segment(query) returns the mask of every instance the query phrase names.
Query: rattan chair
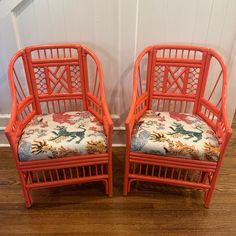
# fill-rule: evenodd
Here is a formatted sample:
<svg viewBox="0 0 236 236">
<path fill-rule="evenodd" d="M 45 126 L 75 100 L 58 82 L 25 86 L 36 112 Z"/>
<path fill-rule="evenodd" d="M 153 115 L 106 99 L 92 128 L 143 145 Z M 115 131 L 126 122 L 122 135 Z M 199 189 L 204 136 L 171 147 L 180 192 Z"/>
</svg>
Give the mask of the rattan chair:
<svg viewBox="0 0 236 236">
<path fill-rule="evenodd" d="M 205 208 L 209 207 L 211 199 L 227 145 L 232 132 L 227 118 L 226 105 L 227 71 L 222 59 L 214 50 L 202 47 L 181 45 L 158 45 L 148 47 L 142 51 L 135 62 L 133 78 L 133 91 L 132 102 L 126 124 L 126 154 L 124 184 L 124 195 L 127 195 L 134 181 L 146 181 L 188 187 L 203 190 L 205 198 Z"/>
<path fill-rule="evenodd" d="M 26 207 L 30 207 L 32 203 L 31 190 L 85 182 L 100 181 L 105 183 L 106 194 L 112 197 L 112 134 L 113 124 L 107 106 L 105 98 L 102 67 L 96 55 L 86 47 L 79 45 L 44 45 L 27 47 L 17 52 L 10 61 L 9 70 L 9 77 L 12 100 L 12 111 L 10 121 L 5 131 L 11 146 L 22 186 L 25 199 Z"/>
</svg>

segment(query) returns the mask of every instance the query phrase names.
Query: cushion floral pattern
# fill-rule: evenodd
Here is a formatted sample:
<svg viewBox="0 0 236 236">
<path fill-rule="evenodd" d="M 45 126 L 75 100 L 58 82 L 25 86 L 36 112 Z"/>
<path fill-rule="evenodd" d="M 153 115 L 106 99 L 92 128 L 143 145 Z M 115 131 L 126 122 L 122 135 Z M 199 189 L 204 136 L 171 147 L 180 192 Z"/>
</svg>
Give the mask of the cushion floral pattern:
<svg viewBox="0 0 236 236">
<path fill-rule="evenodd" d="M 213 161 L 217 161 L 219 156 L 219 142 L 214 132 L 201 118 L 196 115 L 184 113 L 153 112 L 149 110 L 143 116 L 136 124 L 134 128 L 131 143 L 131 152 L 141 152 L 151 154 L 174 156 L 193 159 Z"/>
<path fill-rule="evenodd" d="M 22 161 L 48 159 L 81 154 L 106 153 L 107 149 L 107 139 L 104 133 L 103 125 L 88 111 L 84 111 L 80 112 L 75 112 L 55 113 L 44 115 L 38 115 L 33 118 L 25 128 L 18 147 L 19 159 Z"/>
</svg>

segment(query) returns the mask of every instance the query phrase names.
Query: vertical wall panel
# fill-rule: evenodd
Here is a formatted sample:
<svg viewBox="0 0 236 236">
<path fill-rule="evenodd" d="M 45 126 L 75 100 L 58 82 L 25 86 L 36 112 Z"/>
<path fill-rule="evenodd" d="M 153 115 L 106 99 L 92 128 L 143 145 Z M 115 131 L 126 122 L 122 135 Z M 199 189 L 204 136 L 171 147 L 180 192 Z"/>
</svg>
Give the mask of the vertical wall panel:
<svg viewBox="0 0 236 236">
<path fill-rule="evenodd" d="M 167 19 L 168 19 L 166 27 L 166 41 L 169 42 L 181 42 L 183 43 L 190 42 L 192 37 L 194 25 L 196 18 L 196 10 L 197 0 L 180 0 L 176 1 L 168 1 L 167 12 Z"/>
<path fill-rule="evenodd" d="M 222 56 L 224 57 L 225 63 L 229 64 L 231 55 L 234 52 L 232 51 L 236 38 L 236 5 L 235 0 L 228 0 L 227 8 L 226 11 L 224 19 L 224 23 L 222 27 L 220 39 L 219 43 L 219 47 L 222 52 Z"/>
<path fill-rule="evenodd" d="M 236 102 L 235 96 L 236 86 L 236 33 L 234 39 L 234 44 L 232 48 L 232 56 L 228 64 L 229 64 L 229 78 L 228 95 L 228 112 L 230 120 L 230 122 L 232 121 L 234 112 L 235 112 Z"/>
<path fill-rule="evenodd" d="M 203 0 L 198 0 L 197 3 L 196 7 L 195 22 L 193 27 L 193 31 L 192 36 L 191 43 L 196 44 L 200 44 L 205 45 L 206 41 L 206 39 L 209 27 L 209 22 L 211 17 L 213 2 L 215 1 L 211 0 L 207 0 L 209 1 Z"/>
<path fill-rule="evenodd" d="M 66 41 L 69 42 L 82 42 L 86 43 L 90 42 L 95 39 L 94 38 L 94 25 L 93 4 L 93 0 L 89 0 L 85 1 L 81 0 L 64 0 L 64 16 L 63 16 L 65 23 L 65 29 Z M 54 1 L 56 5 L 56 1 L 54 0 Z"/>
<path fill-rule="evenodd" d="M 49 11 L 48 0 L 34 0 L 33 4 L 33 10 L 35 15 L 35 19 L 36 25 L 34 26 L 37 30 L 38 33 L 37 38 L 38 36 L 37 41 L 38 41 L 42 43 L 47 43 L 51 41 L 51 23 Z"/>
<path fill-rule="evenodd" d="M 112 0 L 102 0 L 98 1 L 94 0 L 93 9 L 92 15 L 94 16 L 94 36 L 91 48 L 93 48 L 97 54 L 102 64 L 103 69 L 104 73 L 104 78 L 106 91 L 106 95 L 111 114 L 119 114 L 119 100 L 120 102 L 119 89 L 120 84 L 119 81 L 118 67 L 119 53 L 119 46 L 118 42 L 119 38 L 119 21 L 118 23 L 119 15 L 119 8 L 118 1 Z"/>
<path fill-rule="evenodd" d="M 206 44 L 209 45 L 216 47 L 219 45 L 221 36 L 223 29 L 225 21 L 226 14 L 227 12 L 228 0 L 220 1 L 222 0 L 215 0 L 213 5 L 212 7 L 211 18 L 210 18 L 208 30 L 206 40 Z"/>
<path fill-rule="evenodd" d="M 11 105 L 10 107 L 11 101 L 8 79 L 7 75 L 8 67 L 9 60 L 13 54 L 17 49 L 16 40 L 15 42 L 14 35 L 14 31 L 12 23 L 12 19 L 10 14 L 7 14 L 5 17 L 0 19 L 0 71 L 1 69 L 0 76 L 0 93 L 1 97 L 0 102 L 0 115 L 3 114 L 9 114 L 11 111 Z"/>
<path fill-rule="evenodd" d="M 120 8 L 119 21 L 119 71 L 120 85 L 120 112 L 119 114 L 121 119 L 120 119 L 119 123 L 123 125 L 123 121 L 124 121 L 129 110 L 131 100 L 132 92 L 133 67 L 133 66 L 136 55 L 135 53 L 136 51 L 135 44 L 136 46 L 136 29 L 135 24 L 136 26 L 137 12 L 138 4 L 136 0 L 121 0 L 119 10 Z"/>
<path fill-rule="evenodd" d="M 50 28 L 51 34 L 50 32 L 51 41 L 56 43 L 65 42 L 66 40 L 65 20 L 64 11 L 64 0 L 56 0 L 58 1 L 52 0 L 47 0 L 49 9 L 49 23 L 51 27 Z"/>
<path fill-rule="evenodd" d="M 17 25 L 18 30 L 19 28 L 19 33 L 20 43 L 21 47 L 28 45 L 34 44 L 38 42 L 39 34 L 42 32 L 38 32 L 37 28 L 37 24 L 34 7 L 33 0 L 26 0 L 28 1 L 24 1 L 17 7 L 16 8 L 14 12 L 15 14 Z"/>
<path fill-rule="evenodd" d="M 138 22 L 135 22 L 138 24 L 137 31 L 138 29 L 137 40 L 137 54 L 145 47 L 149 45 L 166 42 L 166 38 L 167 34 L 166 30 L 167 20 L 167 4 L 168 2 L 164 0 L 149 0 L 151 1 L 140 0 L 139 9 L 137 9 L 138 13 Z"/>
</svg>

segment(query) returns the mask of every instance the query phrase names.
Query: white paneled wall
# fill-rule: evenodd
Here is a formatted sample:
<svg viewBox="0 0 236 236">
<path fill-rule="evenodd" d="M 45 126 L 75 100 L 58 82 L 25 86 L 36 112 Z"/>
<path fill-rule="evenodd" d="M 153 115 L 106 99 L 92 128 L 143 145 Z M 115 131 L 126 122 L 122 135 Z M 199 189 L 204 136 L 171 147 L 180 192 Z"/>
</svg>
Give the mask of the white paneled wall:
<svg viewBox="0 0 236 236">
<path fill-rule="evenodd" d="M 228 110 L 230 119 L 232 120 L 236 105 L 234 97 L 236 89 L 236 0 L 124 0 L 10 0 L 0 0 L 0 92 L 1 96 L 0 105 L 0 119 L 10 113 L 10 97 L 7 79 L 7 64 L 12 54 L 18 49 L 30 44 L 72 42 L 76 42 L 86 45 L 96 52 L 102 63 L 104 71 L 107 98 L 111 113 L 117 118 L 116 125 L 122 127 L 130 104 L 132 85 L 132 71 L 134 59 L 143 48 L 151 44 L 166 43 L 178 43 L 197 44 L 215 48 L 223 57 L 229 68 L 229 97 Z"/>
<path fill-rule="evenodd" d="M 118 69 L 118 16 L 118 1 L 102 0 L 98 1 L 90 0 L 69 0 L 63 1 L 59 0 L 25 0 L 14 9 L 15 20 L 20 42 L 20 48 L 30 44 L 43 43 L 77 42 L 86 45 L 94 50 L 97 54 L 102 62 L 105 76 L 106 77 L 107 99 L 108 99 L 111 112 L 117 114 L 119 106 L 119 101 L 118 90 L 119 86 Z"/>
</svg>

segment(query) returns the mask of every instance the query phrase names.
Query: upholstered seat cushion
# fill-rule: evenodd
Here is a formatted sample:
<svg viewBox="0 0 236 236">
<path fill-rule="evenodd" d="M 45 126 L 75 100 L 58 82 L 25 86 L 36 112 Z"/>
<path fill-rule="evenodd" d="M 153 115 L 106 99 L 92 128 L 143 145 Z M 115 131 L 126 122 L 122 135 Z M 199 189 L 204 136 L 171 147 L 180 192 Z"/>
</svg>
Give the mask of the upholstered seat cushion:
<svg viewBox="0 0 236 236">
<path fill-rule="evenodd" d="M 131 152 L 139 152 L 151 154 L 165 155 L 202 160 L 217 161 L 219 156 L 219 142 L 214 132 L 201 118 L 196 115 L 184 113 L 153 112 L 153 111 L 148 110 L 141 118 L 134 128 L 131 143 Z"/>
<path fill-rule="evenodd" d="M 26 127 L 20 140 L 18 150 L 20 161 L 36 160 L 56 158 L 81 154 L 103 153 L 107 151 L 107 139 L 104 133 L 103 125 L 88 111 L 84 111 L 80 112 L 55 113 L 46 115 L 36 115 Z"/>
</svg>

